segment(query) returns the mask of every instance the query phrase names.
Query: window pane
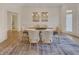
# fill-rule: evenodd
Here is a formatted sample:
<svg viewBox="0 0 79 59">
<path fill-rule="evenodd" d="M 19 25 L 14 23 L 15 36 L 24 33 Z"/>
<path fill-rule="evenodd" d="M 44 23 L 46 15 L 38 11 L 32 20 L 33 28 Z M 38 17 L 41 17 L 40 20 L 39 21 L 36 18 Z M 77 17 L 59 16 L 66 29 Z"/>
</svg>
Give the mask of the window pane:
<svg viewBox="0 0 79 59">
<path fill-rule="evenodd" d="M 66 31 L 68 32 L 72 32 L 72 14 L 66 14 Z"/>
</svg>

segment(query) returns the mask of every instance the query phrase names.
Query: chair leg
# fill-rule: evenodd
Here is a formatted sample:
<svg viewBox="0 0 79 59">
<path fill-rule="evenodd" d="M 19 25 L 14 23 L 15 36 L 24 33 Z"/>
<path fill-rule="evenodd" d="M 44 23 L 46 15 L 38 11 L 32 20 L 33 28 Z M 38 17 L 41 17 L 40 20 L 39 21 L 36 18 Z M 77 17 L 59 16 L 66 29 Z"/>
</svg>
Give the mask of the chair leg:
<svg viewBox="0 0 79 59">
<path fill-rule="evenodd" d="M 37 52 L 39 52 L 39 47 L 38 43 L 36 43 L 37 47 Z"/>
<path fill-rule="evenodd" d="M 31 42 L 29 46 L 29 47 L 31 51 Z"/>
</svg>

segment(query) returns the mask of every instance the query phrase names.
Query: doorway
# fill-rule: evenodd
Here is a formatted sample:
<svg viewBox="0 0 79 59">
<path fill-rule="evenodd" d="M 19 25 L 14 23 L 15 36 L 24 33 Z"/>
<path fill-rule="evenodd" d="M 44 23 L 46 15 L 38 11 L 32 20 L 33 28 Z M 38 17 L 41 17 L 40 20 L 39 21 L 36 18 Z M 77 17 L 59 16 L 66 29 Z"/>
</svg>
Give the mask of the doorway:
<svg viewBox="0 0 79 59">
<path fill-rule="evenodd" d="M 7 26 L 8 24 L 7 28 L 8 26 L 7 30 L 8 28 L 7 35 L 8 39 L 12 40 L 17 39 L 18 35 L 18 24 L 17 20 L 18 22 L 18 17 L 17 13 L 9 11 L 7 13 Z"/>
<path fill-rule="evenodd" d="M 8 12 L 7 14 L 8 18 L 8 23 L 7 21 L 8 25 L 8 30 L 13 31 L 17 31 L 17 19 L 18 21 L 17 13 L 9 11 Z"/>
</svg>

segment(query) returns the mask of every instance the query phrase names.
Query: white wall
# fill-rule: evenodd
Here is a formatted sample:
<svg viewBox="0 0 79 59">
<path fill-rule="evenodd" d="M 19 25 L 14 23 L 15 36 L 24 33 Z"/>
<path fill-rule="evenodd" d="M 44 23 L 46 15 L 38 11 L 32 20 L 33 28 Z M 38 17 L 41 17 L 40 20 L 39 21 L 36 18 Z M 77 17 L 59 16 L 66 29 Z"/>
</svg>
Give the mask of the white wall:
<svg viewBox="0 0 79 59">
<path fill-rule="evenodd" d="M 4 8 L 0 7 L 0 42 L 2 42 L 6 37 L 6 29 L 5 24 L 6 26 L 6 21 L 3 20 L 3 9 Z"/>
<path fill-rule="evenodd" d="M 22 22 L 21 20 L 22 27 L 23 29 L 27 28 L 31 26 L 33 26 L 38 23 L 41 24 L 45 24 L 49 27 L 53 27 L 51 28 L 58 26 L 59 26 L 59 21 L 60 17 L 59 19 L 60 13 L 60 8 L 57 6 L 58 7 L 54 6 L 44 6 L 40 5 L 42 6 L 25 6 L 21 9 L 23 9 L 22 12 Z M 46 12 L 44 11 L 48 12 L 48 22 L 33 22 L 32 19 L 33 21 L 32 17 L 32 13 L 36 11 L 40 13 L 41 12 Z"/>
<path fill-rule="evenodd" d="M 76 23 L 77 29 L 76 27 L 77 31 L 76 29 L 76 34 L 79 35 L 79 3 L 77 6 L 77 13 L 76 11 L 77 15 L 77 16 L 76 20 L 77 18 Z"/>
<path fill-rule="evenodd" d="M 18 13 L 18 25 L 17 23 L 18 27 L 18 31 L 20 28 L 20 18 L 21 20 L 20 15 L 21 17 L 20 13 L 21 15 L 20 11 L 21 11 L 20 7 L 15 4 L 0 4 L 0 42 L 1 42 L 7 39 L 7 31 L 9 30 L 8 27 L 8 22 L 7 15 L 7 11 L 10 11 Z"/>
</svg>

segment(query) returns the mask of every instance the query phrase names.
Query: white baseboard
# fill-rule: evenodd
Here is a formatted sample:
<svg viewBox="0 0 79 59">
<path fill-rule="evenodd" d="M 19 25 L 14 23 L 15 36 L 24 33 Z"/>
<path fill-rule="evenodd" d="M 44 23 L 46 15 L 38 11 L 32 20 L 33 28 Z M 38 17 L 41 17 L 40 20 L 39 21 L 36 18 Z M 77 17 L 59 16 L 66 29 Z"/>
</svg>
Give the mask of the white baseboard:
<svg viewBox="0 0 79 59">
<path fill-rule="evenodd" d="M 79 38 L 79 35 L 72 33 L 67 33 L 66 31 L 66 34 Z"/>
</svg>

